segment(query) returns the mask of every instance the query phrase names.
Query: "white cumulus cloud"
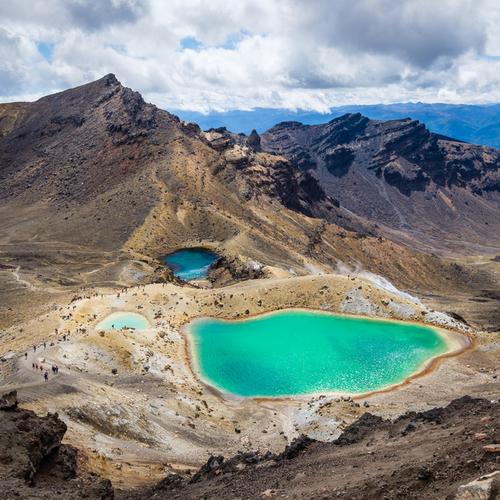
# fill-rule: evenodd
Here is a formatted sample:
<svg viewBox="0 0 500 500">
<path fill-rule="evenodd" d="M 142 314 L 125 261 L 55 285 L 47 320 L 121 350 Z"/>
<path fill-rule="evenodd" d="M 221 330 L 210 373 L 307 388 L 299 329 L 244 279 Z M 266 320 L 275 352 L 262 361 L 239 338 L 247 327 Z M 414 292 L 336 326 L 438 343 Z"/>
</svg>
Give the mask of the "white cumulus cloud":
<svg viewBox="0 0 500 500">
<path fill-rule="evenodd" d="M 286 107 L 324 111 L 337 104 L 407 101 L 487 102 L 500 101 L 500 5 L 493 0 L 322 0 L 307 2 L 296 0 L 241 0 L 234 2 L 214 0 L 4 0 L 0 4 L 0 101 L 29 99 L 95 79 L 111 71 L 126 85 L 138 90 L 149 100 L 163 107 L 206 111 L 258 107 Z"/>
</svg>

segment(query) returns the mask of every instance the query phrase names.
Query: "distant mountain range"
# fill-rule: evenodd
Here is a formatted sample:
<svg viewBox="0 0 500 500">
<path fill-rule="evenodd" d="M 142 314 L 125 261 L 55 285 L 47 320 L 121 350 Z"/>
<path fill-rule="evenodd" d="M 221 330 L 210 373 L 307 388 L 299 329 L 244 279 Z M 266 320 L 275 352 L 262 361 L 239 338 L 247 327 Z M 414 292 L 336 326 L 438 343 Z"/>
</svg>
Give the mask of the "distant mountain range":
<svg viewBox="0 0 500 500">
<path fill-rule="evenodd" d="M 359 113 L 371 119 L 382 120 L 400 119 L 409 117 L 425 124 L 430 131 L 467 142 L 500 148 L 500 104 L 476 105 L 461 104 L 457 105 L 437 103 L 408 103 L 364 105 L 352 105 L 333 108 L 326 114 L 302 110 L 294 111 L 284 109 L 258 108 L 249 111 L 241 110 L 203 114 L 198 112 L 178 110 L 169 110 L 184 120 L 199 124 L 203 130 L 225 126 L 233 132 L 249 134 L 254 127 L 260 134 L 280 122 L 287 121 L 297 121 L 305 124 L 312 125 L 324 123 L 347 113 Z"/>
</svg>

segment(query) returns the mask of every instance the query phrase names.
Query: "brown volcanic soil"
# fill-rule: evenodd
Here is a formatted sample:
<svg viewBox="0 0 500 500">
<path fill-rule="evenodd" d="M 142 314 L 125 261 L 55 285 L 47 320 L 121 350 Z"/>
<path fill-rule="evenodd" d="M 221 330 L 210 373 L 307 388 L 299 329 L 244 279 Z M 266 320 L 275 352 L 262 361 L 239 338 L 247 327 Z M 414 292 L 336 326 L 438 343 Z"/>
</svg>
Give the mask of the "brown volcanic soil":
<svg viewBox="0 0 500 500">
<path fill-rule="evenodd" d="M 410 412 L 392 421 L 366 413 L 344 431 L 336 441 L 328 443 L 319 442 L 303 437 L 297 439 L 280 454 L 252 452 L 242 453 L 231 458 L 213 457 L 194 475 L 171 474 L 152 488 L 114 492 L 110 482 L 85 471 L 85 459 L 72 447 L 61 442 L 67 426 L 53 414 L 38 418 L 33 412 L 17 408 L 15 392 L 0 397 L 0 480 L 5 498 L 42 498 L 137 499 L 141 498 L 168 499 L 287 497 L 292 498 L 452 498 L 460 486 L 475 479 L 498 471 L 500 403 L 466 397 L 452 401 L 446 408 L 436 408 L 420 413 Z M 500 484 L 499 472 L 492 484 L 491 498 L 496 498 Z M 496 443 L 496 451 L 486 451 Z"/>
<path fill-rule="evenodd" d="M 300 498 L 346 498 L 353 499 L 382 498 L 391 499 L 452 498 L 459 487 L 481 476 L 497 471 L 500 452 L 486 453 L 483 446 L 500 442 L 500 403 L 464 397 L 453 402 L 445 408 L 437 408 L 421 413 L 409 413 L 391 421 L 366 413 L 354 423 L 333 443 L 324 443 L 304 438 L 297 439 L 279 456 L 245 453 L 227 460 L 222 457 L 212 457 L 200 471 L 190 478 L 171 475 L 150 490 L 129 494 L 119 494 L 117 498 L 192 499 L 216 499 L 273 497 Z M 497 498 L 493 490 L 491 498 Z"/>
</svg>

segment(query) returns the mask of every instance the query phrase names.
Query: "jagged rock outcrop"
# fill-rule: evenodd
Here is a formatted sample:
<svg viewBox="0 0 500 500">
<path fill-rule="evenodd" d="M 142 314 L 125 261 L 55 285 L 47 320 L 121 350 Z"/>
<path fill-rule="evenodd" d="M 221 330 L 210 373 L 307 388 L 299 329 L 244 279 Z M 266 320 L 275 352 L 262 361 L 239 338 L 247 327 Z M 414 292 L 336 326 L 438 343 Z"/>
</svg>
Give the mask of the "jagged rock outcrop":
<svg viewBox="0 0 500 500">
<path fill-rule="evenodd" d="M 44 417 L 37 416 L 34 412 L 17 408 L 16 391 L 0 397 L 0 482 L 4 498 L 50 498 L 79 499 L 84 498 L 106 500 L 114 498 L 114 493 L 110 482 L 91 474 L 79 470 L 77 459 L 77 452 L 73 447 L 60 443 L 66 431 L 66 425 L 59 419 L 57 414 L 49 414 Z"/>
<path fill-rule="evenodd" d="M 241 281 L 252 279 L 259 279 L 267 276 L 263 265 L 258 262 L 250 260 L 243 261 L 240 257 L 222 256 L 211 266 L 208 276 L 209 281 L 216 286 L 224 286 Z"/>
<path fill-rule="evenodd" d="M 298 211 L 310 216 L 330 217 L 329 211 L 339 206 L 338 202 L 325 194 L 315 178 L 308 173 L 299 170 L 285 158 L 260 152 L 260 137 L 255 131 L 248 138 L 242 134 L 234 134 L 223 127 L 205 132 L 205 137 L 210 145 L 222 153 L 226 164 L 236 170 L 237 174 L 231 170 L 220 176 L 233 184 L 245 200 L 264 198 L 271 200 L 277 200 L 288 208 Z"/>
<path fill-rule="evenodd" d="M 247 139 L 247 145 L 255 151 L 260 151 L 261 149 L 261 140 L 259 135 L 255 129 L 253 129 Z"/>
</svg>

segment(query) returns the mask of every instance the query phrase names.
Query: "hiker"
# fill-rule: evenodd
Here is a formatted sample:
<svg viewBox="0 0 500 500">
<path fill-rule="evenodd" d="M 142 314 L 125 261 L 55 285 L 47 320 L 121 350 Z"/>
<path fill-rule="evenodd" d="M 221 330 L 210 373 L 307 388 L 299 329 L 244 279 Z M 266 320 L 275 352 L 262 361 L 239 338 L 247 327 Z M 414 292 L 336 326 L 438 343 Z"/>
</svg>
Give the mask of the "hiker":
<svg viewBox="0 0 500 500">
<path fill-rule="evenodd" d="M 33 351 L 36 352 L 36 345 L 33 345 Z"/>
<path fill-rule="evenodd" d="M 45 381 L 48 381 L 48 371 L 45 371 L 44 376 Z"/>
<path fill-rule="evenodd" d="M 43 371 L 43 365 L 40 365 L 40 371 Z"/>
<path fill-rule="evenodd" d="M 26 361 L 28 356 L 27 354 L 26 351 L 24 354 L 25 358 Z"/>
<path fill-rule="evenodd" d="M 44 348 L 45 350 L 46 348 L 46 342 L 45 341 L 43 342 Z"/>
</svg>

